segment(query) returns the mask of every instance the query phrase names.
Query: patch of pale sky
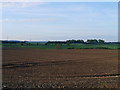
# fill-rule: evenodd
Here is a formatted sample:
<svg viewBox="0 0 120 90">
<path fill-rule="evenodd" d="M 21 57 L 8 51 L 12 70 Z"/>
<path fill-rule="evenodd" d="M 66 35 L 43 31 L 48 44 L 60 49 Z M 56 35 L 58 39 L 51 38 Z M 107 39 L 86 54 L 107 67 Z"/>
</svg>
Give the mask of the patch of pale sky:
<svg viewBox="0 0 120 90">
<path fill-rule="evenodd" d="M 58 19 L 56 18 L 36 18 L 30 19 L 32 18 L 26 19 L 9 19 L 5 18 L 7 19 L 1 19 L 0 22 L 7 23 L 17 23 L 21 22 L 25 23 L 32 22 L 47 22 L 56 21 Z"/>
<path fill-rule="evenodd" d="M 27 36 L 24 34 L 19 35 L 17 33 L 17 29 L 18 31 L 21 29 L 22 31 L 25 28 L 27 33 L 31 32 L 33 37 L 33 39 L 41 38 L 42 39 L 48 40 L 49 36 L 52 39 L 56 38 L 57 39 L 73 38 L 80 37 L 93 37 L 97 37 L 101 35 L 102 36 L 109 36 L 113 34 L 114 34 L 114 37 L 116 33 L 115 33 L 117 29 L 111 28 L 112 26 L 109 25 L 113 25 L 114 28 L 116 26 L 112 23 L 115 23 L 117 17 L 116 10 L 110 8 L 106 9 L 100 9 L 93 7 L 85 5 L 87 6 L 83 6 L 81 5 L 79 6 L 73 5 L 72 8 L 68 3 L 68 6 L 60 7 L 41 7 L 37 8 L 29 9 L 24 6 L 19 6 L 22 8 L 17 8 L 11 7 L 11 11 L 12 10 L 16 12 L 13 12 L 15 16 L 18 14 L 19 15 L 24 15 L 20 17 L 16 17 L 17 19 L 13 19 L 16 18 L 10 19 L 9 18 L 4 22 L 8 21 L 7 22 L 13 21 L 11 22 L 24 22 L 23 24 L 19 25 L 18 24 L 15 28 L 11 23 L 12 26 L 5 24 L 6 26 L 4 29 L 6 33 L 8 33 L 7 31 L 9 27 L 9 30 L 14 30 L 11 32 L 16 32 L 16 35 L 11 33 L 10 35 L 11 39 L 16 37 L 17 36 L 22 39 L 23 37 L 20 36 Z M 65 17 L 64 18 L 60 18 L 61 20 L 61 22 L 57 21 L 59 22 L 53 23 L 51 25 L 51 22 L 47 24 L 41 23 L 37 23 L 37 25 L 35 26 L 36 23 L 28 25 L 28 27 L 25 25 L 29 22 L 33 22 L 44 21 L 42 20 L 36 20 L 35 16 L 42 16 L 42 15 L 49 19 L 48 16 L 56 16 L 57 18 L 61 17 Z M 49 22 L 51 20 L 45 20 L 45 22 Z M 34 19 L 28 18 L 28 17 L 29 16 L 30 16 Z M 25 15 L 27 18 L 24 18 Z M 106 20 L 110 20 L 110 22 L 108 21 Z M 21 27 L 21 28 L 19 30 L 19 27 Z M 114 33 L 110 33 L 111 31 Z M 9 10 L 9 9 L 10 8 L 6 9 Z M 6 18 L 7 17 L 3 18 L 6 19 Z M 21 25 L 22 26 L 24 27 L 22 28 Z M 27 31 L 27 30 L 31 30 L 29 31 Z M 115 32 L 113 31 L 114 29 L 115 31 Z M 8 12 L 3 12 L 6 13 Z M 106 28 L 106 32 L 105 30 Z M 110 32 L 108 32 L 109 30 Z M 70 12 L 71 11 L 73 12 Z M 24 26 L 23 25 L 24 23 Z M 11 27 L 13 28 L 10 28 Z M 32 27 L 34 28 L 31 28 Z M 100 30 L 102 31 L 99 31 Z M 36 36 L 37 35 L 39 36 Z M 41 35 L 43 36 L 40 36 Z"/>
<path fill-rule="evenodd" d="M 119 2 L 119 0 L 0 0 L 0 2 Z"/>
<path fill-rule="evenodd" d="M 47 4 L 44 2 L 5 2 L 3 3 L 2 4 L 3 8 L 13 8 L 11 7 L 16 8 L 23 8 L 30 7 L 42 4 Z"/>
</svg>

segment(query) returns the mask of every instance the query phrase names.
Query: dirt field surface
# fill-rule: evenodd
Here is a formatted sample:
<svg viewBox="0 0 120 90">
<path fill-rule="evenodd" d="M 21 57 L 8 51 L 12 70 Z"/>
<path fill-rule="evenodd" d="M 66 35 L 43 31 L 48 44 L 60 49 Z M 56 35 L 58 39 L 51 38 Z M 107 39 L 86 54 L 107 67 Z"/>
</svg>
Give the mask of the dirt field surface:
<svg viewBox="0 0 120 90">
<path fill-rule="evenodd" d="M 3 87 L 18 88 L 117 88 L 118 86 L 118 77 L 120 76 L 118 73 L 118 50 L 92 49 L 75 49 L 67 50 L 69 49 L 59 50 L 43 50 L 39 49 L 13 48 L 3 48 L 2 69 L 3 83 Z"/>
</svg>

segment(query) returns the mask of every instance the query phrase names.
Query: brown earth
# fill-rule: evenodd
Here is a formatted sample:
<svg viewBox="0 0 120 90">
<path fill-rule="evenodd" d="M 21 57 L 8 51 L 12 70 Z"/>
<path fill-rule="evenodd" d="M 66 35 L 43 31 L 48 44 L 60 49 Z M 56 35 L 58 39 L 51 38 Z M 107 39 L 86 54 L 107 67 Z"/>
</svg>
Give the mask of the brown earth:
<svg viewBox="0 0 120 90">
<path fill-rule="evenodd" d="M 91 88 L 117 88 L 118 86 L 118 77 L 120 76 L 118 73 L 118 50 L 92 49 L 74 49 L 70 50 L 66 49 L 62 50 L 51 50 L 31 49 L 10 48 L 3 48 L 2 66 L 3 86 L 3 87 L 20 88 L 84 88 L 82 87 Z"/>
</svg>

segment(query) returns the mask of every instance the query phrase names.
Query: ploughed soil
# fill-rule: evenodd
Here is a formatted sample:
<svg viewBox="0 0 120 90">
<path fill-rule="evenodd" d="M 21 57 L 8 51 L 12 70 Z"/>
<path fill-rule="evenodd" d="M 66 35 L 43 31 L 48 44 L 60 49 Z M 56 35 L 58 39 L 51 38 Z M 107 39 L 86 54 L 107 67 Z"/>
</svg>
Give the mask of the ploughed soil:
<svg viewBox="0 0 120 90">
<path fill-rule="evenodd" d="M 40 49 L 20 48 L 3 48 L 2 53 L 2 79 L 3 79 L 2 83 L 3 87 L 16 88 L 117 88 L 118 86 L 118 77 L 120 76 L 118 73 L 118 50 L 98 49 L 60 49 L 44 50 Z"/>
</svg>

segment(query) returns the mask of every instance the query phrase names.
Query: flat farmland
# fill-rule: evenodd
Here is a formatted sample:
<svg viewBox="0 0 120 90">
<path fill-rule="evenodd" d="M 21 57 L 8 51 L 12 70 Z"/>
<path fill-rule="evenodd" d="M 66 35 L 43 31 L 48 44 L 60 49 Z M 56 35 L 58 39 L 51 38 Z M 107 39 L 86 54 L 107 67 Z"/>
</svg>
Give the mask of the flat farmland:
<svg viewBox="0 0 120 90">
<path fill-rule="evenodd" d="M 2 69 L 3 83 L 3 87 L 18 88 L 117 88 L 118 86 L 118 76 L 119 78 L 118 69 L 118 50 L 100 49 L 49 49 L 49 50 L 25 48 L 3 48 L 2 53 Z"/>
</svg>

